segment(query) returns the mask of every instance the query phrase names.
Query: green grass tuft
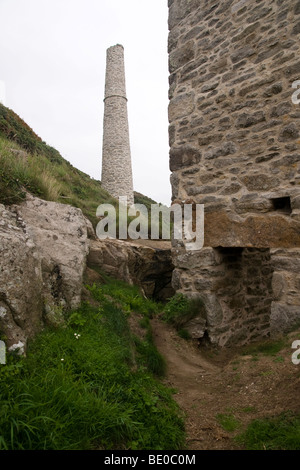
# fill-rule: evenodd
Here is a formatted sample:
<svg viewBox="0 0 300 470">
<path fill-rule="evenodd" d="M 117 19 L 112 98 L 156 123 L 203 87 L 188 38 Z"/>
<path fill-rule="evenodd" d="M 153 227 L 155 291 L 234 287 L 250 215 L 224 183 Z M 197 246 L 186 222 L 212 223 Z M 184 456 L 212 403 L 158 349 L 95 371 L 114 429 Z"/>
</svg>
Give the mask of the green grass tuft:
<svg viewBox="0 0 300 470">
<path fill-rule="evenodd" d="M 186 329 L 182 328 L 178 330 L 178 335 L 182 338 L 186 340 L 187 340 L 191 339 L 191 335 L 190 334 Z"/>
<path fill-rule="evenodd" d="M 181 293 L 176 293 L 167 303 L 164 308 L 163 319 L 167 322 L 175 326 L 179 330 L 189 321 L 202 313 L 204 309 L 204 304 L 202 298 L 194 298 L 190 299 Z"/>
<path fill-rule="evenodd" d="M 224 430 L 228 431 L 229 432 L 234 432 L 240 425 L 239 421 L 237 420 L 233 414 L 228 413 L 224 413 L 224 414 L 221 413 L 216 416 L 217 420 Z"/>
<path fill-rule="evenodd" d="M 300 450 L 300 416 L 288 412 L 276 417 L 257 420 L 253 420 L 248 427 L 246 431 L 242 433 L 236 438 L 238 443 L 244 446 L 248 450 Z"/>
</svg>

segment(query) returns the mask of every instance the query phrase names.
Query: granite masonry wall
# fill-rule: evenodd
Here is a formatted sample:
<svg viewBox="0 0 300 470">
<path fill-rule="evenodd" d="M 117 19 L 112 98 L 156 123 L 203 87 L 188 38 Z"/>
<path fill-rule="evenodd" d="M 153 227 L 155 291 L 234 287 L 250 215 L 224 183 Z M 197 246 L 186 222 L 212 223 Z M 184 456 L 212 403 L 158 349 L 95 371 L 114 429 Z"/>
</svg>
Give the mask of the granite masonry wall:
<svg viewBox="0 0 300 470">
<path fill-rule="evenodd" d="M 106 66 L 105 99 L 103 129 L 102 168 L 102 175 L 101 177 L 102 185 L 113 197 L 126 196 L 128 200 L 129 205 L 133 204 L 134 200 L 131 158 L 127 104 L 125 76 L 124 55 L 124 49 L 122 45 L 111 46 L 107 51 Z"/>
<path fill-rule="evenodd" d="M 300 0 L 169 0 L 169 131 L 172 198 L 174 202 L 192 202 L 205 205 L 205 247 L 197 252 L 187 252 L 181 243 L 173 243 L 173 286 L 177 291 L 204 298 L 205 310 L 187 326 L 194 337 L 205 338 L 218 345 L 240 344 L 281 331 L 286 331 L 300 322 L 300 99 L 300 81 Z"/>
</svg>

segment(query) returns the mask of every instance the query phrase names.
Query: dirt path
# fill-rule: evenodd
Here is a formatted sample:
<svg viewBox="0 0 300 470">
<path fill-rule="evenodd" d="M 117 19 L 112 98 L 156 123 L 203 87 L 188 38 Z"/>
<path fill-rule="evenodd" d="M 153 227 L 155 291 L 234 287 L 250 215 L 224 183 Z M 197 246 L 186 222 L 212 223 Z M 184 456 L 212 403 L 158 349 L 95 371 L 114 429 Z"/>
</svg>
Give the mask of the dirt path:
<svg viewBox="0 0 300 470">
<path fill-rule="evenodd" d="M 169 386 L 178 390 L 174 397 L 186 415 L 187 445 L 188 449 L 197 450 L 223 450 L 242 449 L 234 440 L 234 436 L 242 431 L 251 420 L 262 417 L 275 415 L 288 410 L 300 412 L 298 396 L 300 384 L 300 366 L 295 366 L 291 361 L 291 348 L 287 347 L 275 356 L 265 356 L 261 354 L 241 355 L 241 351 L 224 351 L 202 350 L 194 342 L 181 339 L 174 329 L 155 318 L 152 322 L 153 338 L 158 349 L 165 358 L 167 365 L 167 374 L 164 382 Z M 235 429 L 226 431 L 219 420 L 226 417 L 236 425 Z M 287 344 L 292 344 L 292 339 Z"/>
</svg>

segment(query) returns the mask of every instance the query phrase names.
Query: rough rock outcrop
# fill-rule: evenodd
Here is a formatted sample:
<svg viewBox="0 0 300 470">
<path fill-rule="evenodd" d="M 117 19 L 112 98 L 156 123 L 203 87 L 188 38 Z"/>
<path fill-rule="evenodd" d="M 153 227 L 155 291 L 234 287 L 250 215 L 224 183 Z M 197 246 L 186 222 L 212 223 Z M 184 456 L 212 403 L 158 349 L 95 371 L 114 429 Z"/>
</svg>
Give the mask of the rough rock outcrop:
<svg viewBox="0 0 300 470">
<path fill-rule="evenodd" d="M 5 344 L 11 349 L 19 349 L 23 354 L 26 344 L 26 340 L 42 327 L 42 291 L 43 283 L 42 279 L 41 260 L 39 256 L 35 245 L 32 240 L 23 229 L 19 225 L 16 215 L 8 210 L 2 205 L 0 205 L 0 257 L 1 261 L 0 272 L 0 330 L 5 336 Z"/>
<path fill-rule="evenodd" d="M 147 297 L 152 297 L 158 300 L 165 300 L 173 295 L 174 291 L 171 285 L 171 281 L 173 268 L 169 243 L 161 242 L 148 242 L 148 245 L 137 242 L 131 242 L 111 239 L 109 240 L 91 240 L 90 251 L 88 258 L 88 265 L 91 267 L 97 267 L 105 273 L 115 278 L 121 279 L 130 284 L 139 285 L 142 290 Z"/>
<path fill-rule="evenodd" d="M 88 233 L 92 229 L 90 223 L 83 215 L 81 210 L 68 205 L 45 201 L 27 194 L 27 200 L 20 205 L 16 205 L 6 209 L 2 204 L 0 206 L 0 330 L 5 336 L 6 344 L 9 349 L 19 349 L 22 353 L 26 348 L 26 341 L 42 328 L 44 322 L 54 324 L 61 321 L 62 308 L 74 308 L 80 303 L 83 277 L 89 245 Z"/>
<path fill-rule="evenodd" d="M 91 223 L 85 218 L 80 209 L 67 205 L 45 201 L 28 194 L 25 202 L 7 208 L 0 204 L 0 331 L 9 350 L 18 350 L 23 354 L 26 350 L 27 339 L 32 337 L 47 324 L 56 325 L 63 321 L 63 310 L 76 308 L 81 302 L 84 276 L 88 264 L 92 268 L 96 266 L 105 273 L 111 276 L 140 286 L 146 296 L 162 300 L 171 297 L 174 293 L 171 283 L 173 267 L 169 243 L 160 241 L 143 243 L 114 240 L 97 240 Z"/>
</svg>

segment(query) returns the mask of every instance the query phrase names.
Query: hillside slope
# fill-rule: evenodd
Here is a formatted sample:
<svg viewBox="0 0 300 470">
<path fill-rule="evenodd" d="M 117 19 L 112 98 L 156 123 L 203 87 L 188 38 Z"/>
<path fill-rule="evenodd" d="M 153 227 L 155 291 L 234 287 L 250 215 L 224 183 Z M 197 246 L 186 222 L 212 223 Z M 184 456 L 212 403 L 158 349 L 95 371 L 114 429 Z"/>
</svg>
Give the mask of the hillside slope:
<svg viewBox="0 0 300 470">
<path fill-rule="evenodd" d="M 0 103 L 0 203 L 7 205 L 18 203 L 24 199 L 27 191 L 43 199 L 68 204 L 80 208 L 94 225 L 97 223 L 96 212 L 97 206 L 105 202 L 117 206 L 117 201 L 108 194 L 101 186 L 101 182 L 92 178 L 88 175 L 72 166 L 68 161 L 63 158 L 57 150 L 47 144 L 14 112 Z M 140 193 L 135 193 L 135 202 L 144 204 L 148 206 L 156 202 Z"/>
</svg>

